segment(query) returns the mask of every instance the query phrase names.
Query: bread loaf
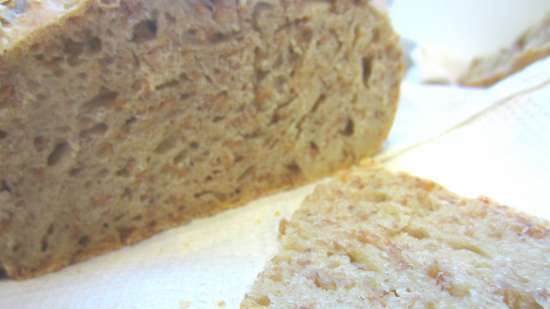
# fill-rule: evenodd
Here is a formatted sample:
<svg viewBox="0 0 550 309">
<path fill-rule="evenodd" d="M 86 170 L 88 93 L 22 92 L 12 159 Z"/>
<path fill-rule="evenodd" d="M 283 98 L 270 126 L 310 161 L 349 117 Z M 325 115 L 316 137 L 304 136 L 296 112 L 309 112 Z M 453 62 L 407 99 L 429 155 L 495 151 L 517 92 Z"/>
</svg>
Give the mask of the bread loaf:
<svg viewBox="0 0 550 309">
<path fill-rule="evenodd" d="M 548 13 L 543 20 L 527 30 L 509 46 L 492 55 L 488 55 L 474 59 L 469 67 L 466 71 L 460 78 L 458 82 L 463 85 L 480 87 L 489 86 L 505 78 L 510 75 L 519 71 L 531 64 L 550 55 L 550 13 Z"/>
<path fill-rule="evenodd" d="M 396 108 L 402 69 L 401 49 L 385 15 L 372 8 L 366 0 L 301 1 L 275 0 L 81 0 L 3 1 L 0 7 L 1 25 L 0 32 L 0 265 L 10 278 L 25 278 L 55 270 L 79 260 L 135 242 L 167 228 L 247 201 L 264 193 L 316 179 L 376 152 L 390 130 Z"/>
<path fill-rule="evenodd" d="M 281 247 L 279 252 L 268 264 L 241 305 L 242 309 L 281 308 L 349 309 L 356 308 L 415 308 L 422 309 L 445 308 L 526 308 L 535 309 L 550 308 L 550 227 L 549 222 L 517 213 L 486 198 L 466 199 L 451 193 L 435 183 L 403 174 L 392 174 L 380 168 L 356 168 L 343 174 L 339 180 L 319 187 L 306 200 L 290 221 L 282 221 L 280 227 Z"/>
</svg>

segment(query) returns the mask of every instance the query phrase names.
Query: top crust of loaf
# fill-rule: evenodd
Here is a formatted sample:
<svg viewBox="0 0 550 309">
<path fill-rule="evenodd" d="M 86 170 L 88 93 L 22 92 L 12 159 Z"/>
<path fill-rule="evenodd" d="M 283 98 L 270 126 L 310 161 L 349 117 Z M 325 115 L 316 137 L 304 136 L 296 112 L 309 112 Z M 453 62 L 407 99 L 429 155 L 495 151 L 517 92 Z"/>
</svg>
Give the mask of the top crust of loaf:
<svg viewBox="0 0 550 309">
<path fill-rule="evenodd" d="M 340 180 L 319 187 L 305 201 L 289 222 L 283 220 L 280 226 L 281 250 L 269 263 L 242 304 L 240 308 L 423 308 L 520 308 L 541 309 L 550 307 L 550 278 L 548 254 L 550 250 L 550 224 L 546 221 L 517 213 L 486 198 L 466 199 L 451 193 L 435 183 L 403 174 L 395 175 L 378 168 L 364 169 L 359 168 L 341 175 Z"/>
<path fill-rule="evenodd" d="M 0 56 L 1 56 L 26 45 L 32 42 L 34 38 L 47 33 L 47 28 L 59 24 L 63 24 L 63 20 L 82 13 L 88 5 L 92 4 L 95 0 L 82 1 L 76 0 L 0 0 Z"/>
</svg>

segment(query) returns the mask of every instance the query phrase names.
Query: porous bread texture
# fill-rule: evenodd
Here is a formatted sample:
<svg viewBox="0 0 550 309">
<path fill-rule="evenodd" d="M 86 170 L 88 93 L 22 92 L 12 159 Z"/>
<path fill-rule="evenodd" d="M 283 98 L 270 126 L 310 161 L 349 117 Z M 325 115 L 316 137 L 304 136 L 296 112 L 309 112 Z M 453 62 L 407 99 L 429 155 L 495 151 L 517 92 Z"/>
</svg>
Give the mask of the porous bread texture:
<svg viewBox="0 0 550 309">
<path fill-rule="evenodd" d="M 0 58 L 0 265 L 11 278 L 22 279 L 58 269 L 76 261 L 138 241 L 166 228 L 237 205 L 265 193 L 316 179 L 376 152 L 387 135 L 395 113 L 403 67 L 398 40 L 385 16 L 371 7 L 366 0 L 302 1 L 270 0 L 231 1 L 181 0 L 95 0 L 77 1 L 64 12 L 50 9 L 65 1 L 48 0 L 19 15 L 11 22 L 1 27 L 12 35 L 5 37 Z M 32 23 L 32 16 L 49 15 L 47 22 Z"/>
<path fill-rule="evenodd" d="M 511 46 L 501 50 L 495 54 L 489 55 L 475 59 L 467 70 L 459 80 L 460 84 L 468 86 L 483 87 L 490 86 L 499 81 L 521 70 L 531 64 L 550 55 L 550 13 L 548 13 L 543 20 L 529 29 L 513 42 Z"/>
<path fill-rule="evenodd" d="M 357 168 L 342 175 L 340 179 L 317 187 L 289 221 L 281 221 L 280 228 L 281 248 L 260 275 L 242 303 L 241 308 L 307 309 L 398 308 L 432 309 L 437 308 L 488 308 L 539 309 L 550 308 L 550 226 L 547 221 L 524 215 L 484 198 L 466 199 L 451 193 L 435 183 L 404 174 L 394 174 L 373 166 L 369 168 Z"/>
</svg>

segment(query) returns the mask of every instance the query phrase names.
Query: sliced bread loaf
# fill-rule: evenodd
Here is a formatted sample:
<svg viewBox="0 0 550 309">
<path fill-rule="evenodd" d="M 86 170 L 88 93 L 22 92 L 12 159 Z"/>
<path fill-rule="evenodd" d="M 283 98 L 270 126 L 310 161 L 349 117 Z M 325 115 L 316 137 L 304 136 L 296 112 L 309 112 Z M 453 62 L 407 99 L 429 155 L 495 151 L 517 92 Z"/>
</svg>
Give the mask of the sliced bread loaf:
<svg viewBox="0 0 550 309">
<path fill-rule="evenodd" d="M 242 303 L 241 308 L 349 309 L 354 308 L 417 308 L 421 309 L 448 308 L 492 308 L 537 309 L 550 308 L 550 226 L 548 222 L 521 214 L 487 199 L 466 199 L 451 193 L 435 183 L 403 174 L 394 174 L 378 168 L 358 168 L 342 175 L 340 180 L 318 187 L 289 221 L 282 221 L 280 225 L 281 249 L 268 265 Z"/>
<path fill-rule="evenodd" d="M 152 0 L 5 0 L 0 3 L 0 268 L 13 278 L 24 278 L 54 270 L 81 259 L 135 242 L 174 225 L 236 205 L 264 193 L 316 179 L 377 151 L 390 129 L 396 108 L 402 69 L 401 49 L 385 15 L 372 8 L 367 0 L 301 1 L 273 0 Z"/>
</svg>

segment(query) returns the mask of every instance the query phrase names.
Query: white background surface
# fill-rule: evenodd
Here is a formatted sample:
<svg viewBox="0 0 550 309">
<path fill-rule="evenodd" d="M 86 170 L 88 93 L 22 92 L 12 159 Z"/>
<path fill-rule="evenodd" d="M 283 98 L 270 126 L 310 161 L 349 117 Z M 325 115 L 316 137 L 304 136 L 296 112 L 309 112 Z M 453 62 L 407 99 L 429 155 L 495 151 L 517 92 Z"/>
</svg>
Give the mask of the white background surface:
<svg viewBox="0 0 550 309">
<path fill-rule="evenodd" d="M 550 88 L 550 58 L 488 90 L 477 90 L 443 86 L 420 85 L 413 79 L 404 81 L 401 105 L 396 121 L 385 151 L 378 159 L 393 169 L 410 171 L 421 176 L 432 178 L 458 193 L 470 196 L 485 195 L 521 210 L 550 219 L 549 191 L 550 187 Z M 59 272 L 24 282 L 0 281 L 0 308 L 90 309 L 139 308 L 177 309 L 188 308 L 221 308 L 217 303 L 224 300 L 226 308 L 236 308 L 257 274 L 277 248 L 276 235 L 278 223 L 282 217 L 289 217 L 313 186 L 303 188 L 258 200 L 246 206 L 163 233 L 139 244 L 67 268 Z"/>
</svg>

